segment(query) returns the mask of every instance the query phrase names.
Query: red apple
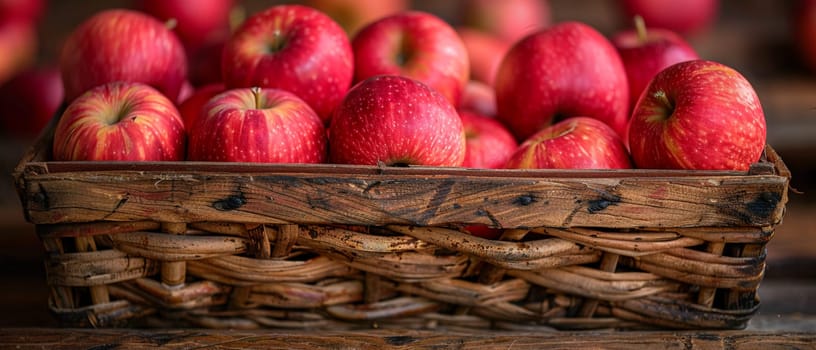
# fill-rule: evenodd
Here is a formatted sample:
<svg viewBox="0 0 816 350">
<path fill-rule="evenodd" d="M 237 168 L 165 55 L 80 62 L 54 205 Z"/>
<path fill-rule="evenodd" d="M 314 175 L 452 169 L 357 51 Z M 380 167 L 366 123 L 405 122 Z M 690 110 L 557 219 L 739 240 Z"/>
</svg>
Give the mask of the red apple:
<svg viewBox="0 0 816 350">
<path fill-rule="evenodd" d="M 619 31 L 610 39 L 618 51 L 623 62 L 629 84 L 630 108 L 633 107 L 641 93 L 656 74 L 665 68 L 676 63 L 698 59 L 699 57 L 695 50 L 679 35 L 669 30 L 663 29 L 651 29 L 647 31 L 644 22 L 641 17 L 636 17 L 636 29 Z"/>
<path fill-rule="evenodd" d="M 816 0 L 798 0 L 795 7 L 795 12 L 793 15 L 793 38 L 801 60 L 812 72 L 816 72 Z"/>
<path fill-rule="evenodd" d="M 350 42 L 344 30 L 328 16 L 312 8 L 296 5 L 279 5 L 255 14 L 248 18 L 227 42 L 223 50 L 222 71 L 226 88 L 252 87 L 256 86 L 286 90 L 293 93 L 306 102 L 325 122 L 329 120 L 331 113 L 340 102 L 352 83 L 354 64 Z"/>
<path fill-rule="evenodd" d="M 192 96 L 196 89 L 189 80 L 185 80 L 177 98 L 175 101 L 176 105 L 178 105 Z"/>
<path fill-rule="evenodd" d="M 188 154 L 190 160 L 233 162 L 277 163 L 323 163 L 326 158 L 326 132 L 322 121 L 308 104 L 293 94 L 280 89 L 238 88 L 226 91 L 213 97 L 203 108 L 198 120 L 193 124 L 189 139 Z"/>
<path fill-rule="evenodd" d="M 467 26 L 477 28 L 496 35 L 512 43 L 533 32 L 537 31 L 550 25 L 551 19 L 551 11 L 548 0 L 465 0 L 463 4 L 463 23 Z"/>
<path fill-rule="evenodd" d="M 355 63 L 355 81 L 359 82 L 375 75 L 402 75 L 422 82 L 432 88 L 437 90 L 455 106 L 459 104 L 463 90 L 469 78 L 469 64 L 467 52 L 461 39 L 451 26 L 438 17 L 428 13 L 416 11 L 407 11 L 383 18 L 361 29 L 352 41 Z"/>
<path fill-rule="evenodd" d="M 138 0 L 136 7 L 163 21 L 174 20 L 175 24 L 173 30 L 187 49 L 191 52 L 196 50 L 208 43 L 222 40 L 230 34 L 230 14 L 235 4 L 235 0 Z"/>
<path fill-rule="evenodd" d="M 189 79 L 192 84 L 197 87 L 214 83 L 223 83 L 222 66 L 222 53 L 227 39 L 208 43 L 198 49 L 187 52 L 189 73 Z"/>
<path fill-rule="evenodd" d="M 594 118 L 582 117 L 573 117 L 562 121 L 540 131 L 522 143 L 506 164 L 506 168 L 576 169 L 623 169 L 632 168 L 628 152 L 619 135 L 606 124 Z"/>
<path fill-rule="evenodd" d="M 183 47 L 176 35 L 161 22 L 153 17 L 137 11 L 118 9 L 100 11 L 84 21 L 68 37 L 61 52 L 60 63 L 66 98 L 70 102 L 86 91 L 98 85 L 116 81 L 140 82 L 153 86 L 175 102 L 186 80 L 187 70 L 186 58 Z"/>
<path fill-rule="evenodd" d="M 503 60 L 496 77 L 495 87 L 499 120 L 510 128 L 518 140 L 523 140 L 556 121 L 575 116 L 584 116 L 598 119 L 608 124 L 620 135 L 624 135 L 628 118 L 629 100 L 626 74 L 620 57 L 613 45 L 601 34 L 588 25 L 577 22 L 564 22 L 526 37 L 512 47 Z"/>
<path fill-rule="evenodd" d="M 64 94 L 59 68 L 48 66 L 28 69 L 18 74 L 6 83 L 0 87 L 0 124 L 4 133 L 8 136 L 33 139 L 54 116 L 62 103 Z"/>
<path fill-rule="evenodd" d="M 238 7 L 235 0 L 205 0 L 201 1 L 181 0 L 137 0 L 136 7 L 163 21 L 167 21 L 184 45 L 188 62 L 189 79 L 193 85 L 197 87 L 211 83 L 222 82 L 221 59 L 224 44 L 231 34 L 231 27 L 235 11 L 242 8 Z"/>
<path fill-rule="evenodd" d="M 497 71 L 502 59 L 511 46 L 511 43 L 493 34 L 466 27 L 459 27 L 457 31 L 464 44 L 468 54 L 470 65 L 470 75 L 471 79 L 483 82 L 492 86 L 495 78 L 496 71 Z"/>
<path fill-rule="evenodd" d="M 155 89 L 142 83 L 114 82 L 95 87 L 80 96 L 70 103 L 56 126 L 53 145 L 53 156 L 55 160 L 132 161 L 160 161 L 183 160 L 185 140 L 184 125 L 177 109 L 167 97 Z"/>
<path fill-rule="evenodd" d="M 330 162 L 342 164 L 460 166 L 464 160 L 465 148 L 465 134 L 461 120 L 453 106 L 447 99 L 435 90 L 420 82 L 403 76 L 380 75 L 365 80 L 352 88 L 335 112 L 330 129 Z"/>
<path fill-rule="evenodd" d="M 469 225 L 464 227 L 464 231 L 474 236 L 487 239 L 491 239 L 495 240 L 500 238 L 504 230 L 488 227 L 490 226 L 479 224 L 475 224 L 473 225 Z"/>
<path fill-rule="evenodd" d="M 379 19 L 409 9 L 409 0 L 305 0 L 303 4 L 317 9 L 327 14 L 341 25 L 351 37 L 355 34 L 363 27 Z"/>
<path fill-rule="evenodd" d="M 22 21 L 8 21 L 4 22 L 0 22 L 0 85 L 12 77 L 28 67 L 35 61 L 37 50 L 37 35 L 35 26 L 30 23 Z"/>
<path fill-rule="evenodd" d="M 495 92 L 492 87 L 478 81 L 472 80 L 467 83 L 459 108 L 459 109 L 470 110 L 482 115 L 490 117 L 495 117 L 497 113 L 496 100 Z"/>
<path fill-rule="evenodd" d="M 683 35 L 691 35 L 700 33 L 708 29 L 716 18 L 719 7 L 719 0 L 687 0 L 683 1 L 669 0 L 618 0 L 626 19 L 630 19 L 637 15 L 642 16 L 648 26 L 652 28 L 661 28 L 670 30 Z"/>
<path fill-rule="evenodd" d="M 465 131 L 466 139 L 466 147 L 465 158 L 462 164 L 463 167 L 476 168 L 491 168 L 495 169 L 503 167 L 509 158 L 517 149 L 518 145 L 512 134 L 499 122 L 495 119 L 466 110 L 460 110 L 459 113 Z"/>
<path fill-rule="evenodd" d="M 0 23 L 5 23 L 11 21 L 23 22 L 25 23 L 32 24 L 38 22 L 44 13 L 46 6 L 46 0 L 0 0 Z"/>
<path fill-rule="evenodd" d="M 765 146 L 766 136 L 766 123 L 760 102 L 750 83 L 737 71 L 719 63 L 703 60 L 696 60 L 675 64 L 658 73 L 639 100 L 634 109 L 629 131 L 629 145 L 635 165 L 640 168 L 694 169 L 717 170 L 747 170 L 752 162 L 757 162 Z"/>
<path fill-rule="evenodd" d="M 188 132 L 188 137 L 193 125 L 198 120 L 206 103 L 215 96 L 225 91 L 224 85 L 220 83 L 214 83 L 205 85 L 195 90 L 192 95 L 181 103 L 178 107 L 181 116 L 184 122 L 185 128 Z"/>
</svg>

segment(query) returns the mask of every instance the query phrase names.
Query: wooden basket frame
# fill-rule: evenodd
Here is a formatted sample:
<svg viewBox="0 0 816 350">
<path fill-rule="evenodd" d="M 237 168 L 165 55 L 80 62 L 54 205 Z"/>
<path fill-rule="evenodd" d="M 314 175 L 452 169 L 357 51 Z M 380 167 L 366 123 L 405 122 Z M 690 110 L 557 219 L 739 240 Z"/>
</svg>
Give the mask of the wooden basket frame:
<svg viewBox="0 0 816 350">
<path fill-rule="evenodd" d="M 588 170 L 486 170 L 451 168 L 179 162 L 48 162 L 51 139 L 46 133 L 16 167 L 14 177 L 27 220 L 34 223 L 45 248 L 51 310 L 68 326 L 194 326 L 218 328 L 309 328 L 340 329 L 373 327 L 429 328 L 433 327 L 522 329 L 649 328 L 743 328 L 760 305 L 756 292 L 765 269 L 765 246 L 784 217 L 790 173 L 771 146 L 749 171 Z M 499 240 L 481 239 L 465 232 L 474 223 L 502 229 Z"/>
</svg>

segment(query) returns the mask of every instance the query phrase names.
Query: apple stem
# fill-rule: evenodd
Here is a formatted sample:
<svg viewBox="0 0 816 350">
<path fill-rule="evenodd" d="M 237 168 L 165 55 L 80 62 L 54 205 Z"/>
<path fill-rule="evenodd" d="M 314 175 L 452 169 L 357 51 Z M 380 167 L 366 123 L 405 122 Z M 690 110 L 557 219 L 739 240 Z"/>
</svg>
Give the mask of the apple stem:
<svg viewBox="0 0 816 350">
<path fill-rule="evenodd" d="M 230 32 L 234 32 L 246 19 L 246 8 L 240 5 L 236 5 L 230 10 L 229 15 L 229 22 Z"/>
<path fill-rule="evenodd" d="M 674 107 L 672 103 L 669 99 L 665 92 L 661 90 L 659 90 L 653 94 L 654 98 L 655 98 L 664 106 L 669 110 L 673 110 Z"/>
<path fill-rule="evenodd" d="M 172 31 L 173 30 L 177 27 L 178 23 L 177 19 L 175 18 L 169 18 L 164 24 L 167 29 Z"/>
<path fill-rule="evenodd" d="M 254 96 L 255 106 L 256 109 L 262 109 L 261 93 L 262 91 L 260 87 L 256 86 L 251 88 L 251 90 Z"/>
<path fill-rule="evenodd" d="M 643 17 L 637 14 L 634 18 L 634 22 L 635 28 L 637 32 L 638 37 L 641 42 L 645 42 L 647 39 L 647 29 Z"/>
</svg>

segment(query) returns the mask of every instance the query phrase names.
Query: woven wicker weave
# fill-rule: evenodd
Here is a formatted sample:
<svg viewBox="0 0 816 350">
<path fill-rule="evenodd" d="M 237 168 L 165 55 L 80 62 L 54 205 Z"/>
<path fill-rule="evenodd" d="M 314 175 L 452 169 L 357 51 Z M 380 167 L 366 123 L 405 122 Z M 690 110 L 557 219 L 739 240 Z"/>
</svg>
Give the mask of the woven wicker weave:
<svg viewBox="0 0 816 350">
<path fill-rule="evenodd" d="M 500 170 L 399 168 L 323 165 L 272 165 L 176 162 L 135 163 L 49 162 L 47 137 L 23 159 L 14 174 L 27 219 L 34 224 L 45 248 L 51 311 L 68 326 L 343 329 L 375 327 L 476 329 L 701 328 L 743 328 L 760 305 L 756 292 L 765 268 L 765 246 L 783 217 L 790 174 L 772 148 L 747 172 L 626 170 L 622 171 Z M 503 228 L 500 240 L 481 239 L 464 232 L 465 225 L 482 224 Z"/>
</svg>

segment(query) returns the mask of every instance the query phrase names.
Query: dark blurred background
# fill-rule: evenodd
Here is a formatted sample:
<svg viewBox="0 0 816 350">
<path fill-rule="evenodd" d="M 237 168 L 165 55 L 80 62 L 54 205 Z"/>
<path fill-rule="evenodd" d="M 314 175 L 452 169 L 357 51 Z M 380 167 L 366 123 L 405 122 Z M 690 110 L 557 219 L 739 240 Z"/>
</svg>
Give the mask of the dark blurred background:
<svg viewBox="0 0 816 350">
<path fill-rule="evenodd" d="M 816 165 L 816 70 L 809 69 L 799 45 L 816 46 L 816 41 L 800 44 L 794 24 L 802 1 L 722 0 L 710 24 L 692 33 L 686 33 L 686 38 L 703 58 L 717 61 L 737 69 L 753 84 L 762 102 L 768 125 L 768 143 L 779 152 L 793 173 L 792 186 L 786 217 L 768 247 L 767 277 L 760 290 L 761 295 L 775 296 L 770 300 L 787 299 L 785 303 L 764 303 L 762 313 L 816 312 L 816 303 L 808 297 L 816 294 L 816 203 L 813 195 L 816 185 L 813 175 Z M 34 119 L 23 117 L 24 125 L 6 122 L 1 130 L 0 152 L 6 181 L 0 182 L 0 272 L 4 281 L 0 293 L 0 326 L 41 326 L 54 324 L 47 311 L 47 291 L 42 265 L 42 249 L 31 225 L 24 221 L 10 174 L 23 153 L 34 141 L 37 131 L 27 130 Z M 64 40 L 77 25 L 97 11 L 115 7 L 137 8 L 135 0 L 33 1 L 43 6 L 24 29 L 7 29 L 12 25 L 0 24 L 0 113 L 12 109 L 3 98 L 25 89 L 17 87 L 4 88 L 20 71 L 56 69 L 58 53 Z M 608 36 L 631 25 L 618 0 L 549 0 L 548 22 L 553 23 L 569 20 L 583 21 Z M 465 25 L 465 0 L 412 0 L 407 6 L 436 14 L 455 26 Z M 234 21 L 273 5 L 295 1 L 245 0 L 236 2 L 241 8 L 232 14 Z M 4 2 L 26 4 L 29 0 L 0 0 L 0 8 Z M 15 94 L 11 104 L 19 107 L 23 102 Z M 797 286 L 793 295 L 777 298 L 794 289 L 787 286 Z M 696 1 L 678 1 L 690 7 Z M 810 20 L 816 28 L 816 16 Z"/>
</svg>

